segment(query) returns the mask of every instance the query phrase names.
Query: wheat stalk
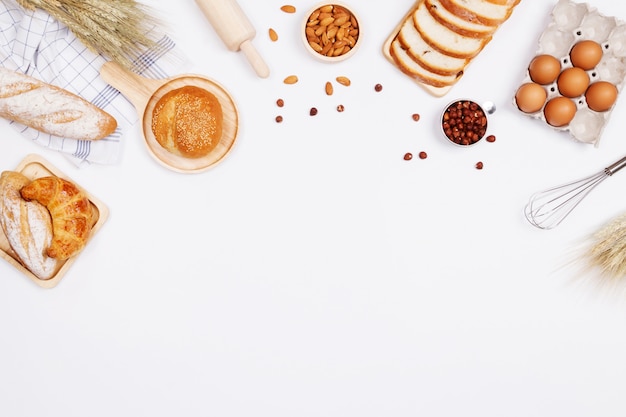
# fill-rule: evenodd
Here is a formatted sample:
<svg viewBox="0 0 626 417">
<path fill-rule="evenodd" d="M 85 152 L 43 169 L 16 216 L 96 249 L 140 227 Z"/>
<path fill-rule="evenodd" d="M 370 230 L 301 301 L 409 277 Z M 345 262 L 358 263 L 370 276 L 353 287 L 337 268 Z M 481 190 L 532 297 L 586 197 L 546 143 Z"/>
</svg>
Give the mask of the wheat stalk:
<svg viewBox="0 0 626 417">
<path fill-rule="evenodd" d="M 592 236 L 592 242 L 587 255 L 590 265 L 599 268 L 607 278 L 614 279 L 620 279 L 626 276 L 626 213 L 611 221 Z"/>
<path fill-rule="evenodd" d="M 29 10 L 42 9 L 69 28 L 79 40 L 93 52 L 104 55 L 123 66 L 130 69 L 132 65 L 132 60 L 146 50 L 154 46 L 156 42 L 148 34 L 159 21 L 151 15 L 146 7 L 133 0 L 16 0 L 21 7 Z"/>
</svg>

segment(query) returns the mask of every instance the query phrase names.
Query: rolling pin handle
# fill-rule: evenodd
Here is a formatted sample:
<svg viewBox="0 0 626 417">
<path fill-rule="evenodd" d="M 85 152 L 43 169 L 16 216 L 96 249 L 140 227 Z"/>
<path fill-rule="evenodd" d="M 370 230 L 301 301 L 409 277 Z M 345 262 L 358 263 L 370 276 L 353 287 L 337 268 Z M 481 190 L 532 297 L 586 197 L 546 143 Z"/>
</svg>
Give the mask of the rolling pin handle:
<svg viewBox="0 0 626 417">
<path fill-rule="evenodd" d="M 250 40 L 246 40 L 241 44 L 240 49 L 242 50 L 250 64 L 251 64 L 258 76 L 262 78 L 266 78 L 269 76 L 270 72 L 269 68 Z"/>
</svg>

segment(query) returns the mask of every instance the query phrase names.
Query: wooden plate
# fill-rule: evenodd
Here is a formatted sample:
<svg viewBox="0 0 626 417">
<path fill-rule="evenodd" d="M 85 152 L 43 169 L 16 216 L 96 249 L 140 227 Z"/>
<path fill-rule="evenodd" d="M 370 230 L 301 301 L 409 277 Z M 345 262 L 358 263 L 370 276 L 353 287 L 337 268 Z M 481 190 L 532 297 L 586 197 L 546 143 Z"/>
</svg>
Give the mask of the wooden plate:
<svg viewBox="0 0 626 417">
<path fill-rule="evenodd" d="M 86 193 L 93 210 L 94 216 L 91 233 L 87 245 L 102 226 L 107 219 L 109 214 L 108 208 L 99 200 L 85 190 L 79 185 L 61 172 L 40 156 L 32 154 L 24 158 L 15 170 L 32 180 L 42 177 L 51 175 L 66 179 L 77 185 L 82 191 Z M 80 253 L 66 260 L 54 276 L 47 280 L 42 280 L 37 277 L 21 264 L 17 256 L 10 246 L 6 236 L 0 227 L 0 257 L 4 259 L 11 264 L 38 285 L 44 288 L 52 288 L 56 286 L 76 260 Z"/>
<path fill-rule="evenodd" d="M 104 80 L 123 94 L 135 107 L 141 122 L 142 130 L 146 145 L 152 157 L 159 163 L 167 168 L 180 173 L 197 173 L 207 170 L 223 159 L 231 149 L 236 139 L 238 132 L 238 112 L 234 101 L 225 88 L 215 81 L 199 75 L 187 74 L 160 80 L 150 79 L 131 72 L 112 62 L 107 62 L 102 67 L 100 73 Z M 170 153 L 158 143 L 152 131 L 152 114 L 157 103 L 166 93 L 185 86 L 195 86 L 206 90 L 215 95 L 222 107 L 223 118 L 222 129 L 222 136 L 216 147 L 206 156 L 199 158 L 187 158 Z"/>
</svg>

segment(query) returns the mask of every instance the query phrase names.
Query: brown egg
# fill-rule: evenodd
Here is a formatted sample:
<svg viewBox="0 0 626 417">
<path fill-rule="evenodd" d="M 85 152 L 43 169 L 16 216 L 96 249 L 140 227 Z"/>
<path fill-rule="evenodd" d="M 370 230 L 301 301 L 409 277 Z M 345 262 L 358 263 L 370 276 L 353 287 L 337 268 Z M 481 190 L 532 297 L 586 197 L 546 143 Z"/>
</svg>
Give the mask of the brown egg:
<svg viewBox="0 0 626 417">
<path fill-rule="evenodd" d="M 587 104 L 590 109 L 599 112 L 603 112 L 609 110 L 613 105 L 617 99 L 618 91 L 614 84 L 604 81 L 599 81 L 590 85 L 585 94 Z"/>
<path fill-rule="evenodd" d="M 556 127 L 560 127 L 568 125 L 574 117 L 577 111 L 576 104 L 571 99 L 564 97 L 555 97 L 547 102 L 544 108 L 544 113 L 547 123 Z"/>
<path fill-rule="evenodd" d="M 601 59 L 603 54 L 602 46 L 591 40 L 585 40 L 579 42 L 574 45 L 570 52 L 570 59 L 573 66 L 586 70 L 590 70 L 597 66 Z"/>
<path fill-rule="evenodd" d="M 531 83 L 526 83 L 519 87 L 516 93 L 515 100 L 518 107 L 522 112 L 529 113 L 534 113 L 541 110 L 547 98 L 547 93 L 544 87 L 540 86 L 539 84 L 530 82 Z"/>
<path fill-rule="evenodd" d="M 588 74 L 583 69 L 576 67 L 571 67 L 562 71 L 558 78 L 557 82 L 558 90 L 563 96 L 571 98 L 581 96 L 586 90 L 589 85 L 590 79 Z"/>
<path fill-rule="evenodd" d="M 557 78 L 561 70 L 561 65 L 558 59 L 551 55 L 543 54 L 535 57 L 531 62 L 528 69 L 531 80 L 539 84 L 545 85 L 554 82 Z"/>
</svg>

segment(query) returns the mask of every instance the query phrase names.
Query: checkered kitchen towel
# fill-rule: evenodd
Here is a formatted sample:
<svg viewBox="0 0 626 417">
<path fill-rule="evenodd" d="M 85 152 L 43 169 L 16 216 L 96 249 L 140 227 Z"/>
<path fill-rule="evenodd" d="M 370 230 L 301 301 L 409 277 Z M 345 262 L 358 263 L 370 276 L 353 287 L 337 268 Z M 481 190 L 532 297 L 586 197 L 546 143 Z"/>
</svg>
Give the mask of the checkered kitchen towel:
<svg viewBox="0 0 626 417">
<path fill-rule="evenodd" d="M 79 167 L 90 163 L 107 164 L 114 164 L 119 161 L 123 145 L 124 136 L 138 120 L 137 112 L 132 105 L 116 90 L 107 84 L 98 74 L 102 64 L 106 62 L 105 58 L 90 51 L 73 34 L 69 29 L 42 10 L 27 11 L 11 0 L 1 0 L 0 5 L 0 65 L 29 75 L 72 92 L 91 102 L 116 118 L 118 126 L 115 132 L 108 137 L 97 141 L 88 141 L 69 139 L 46 134 L 14 122 L 9 123 L 26 138 L 46 148 L 64 153 L 72 161 Z M 164 34 L 155 48 L 138 57 L 134 71 L 149 78 L 162 78 L 175 74 L 185 60 L 175 49 L 175 43 Z"/>
</svg>

